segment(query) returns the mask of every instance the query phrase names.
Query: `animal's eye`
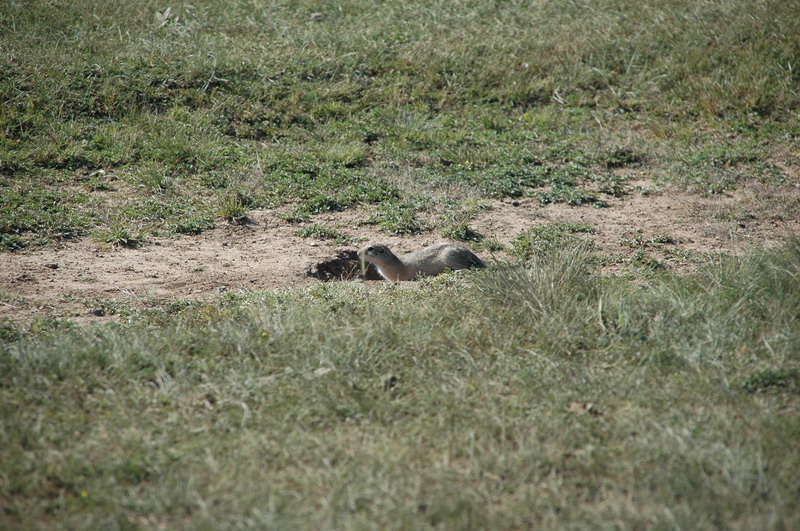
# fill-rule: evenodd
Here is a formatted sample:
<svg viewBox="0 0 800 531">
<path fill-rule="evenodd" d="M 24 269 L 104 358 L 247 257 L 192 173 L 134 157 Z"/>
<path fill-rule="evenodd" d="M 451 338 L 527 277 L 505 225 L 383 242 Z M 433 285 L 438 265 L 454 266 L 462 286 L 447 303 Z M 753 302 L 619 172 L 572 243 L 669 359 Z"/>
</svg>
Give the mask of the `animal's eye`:
<svg viewBox="0 0 800 531">
<path fill-rule="evenodd" d="M 367 252 L 371 252 L 375 249 L 372 247 L 368 247 L 367 250 Z"/>
</svg>

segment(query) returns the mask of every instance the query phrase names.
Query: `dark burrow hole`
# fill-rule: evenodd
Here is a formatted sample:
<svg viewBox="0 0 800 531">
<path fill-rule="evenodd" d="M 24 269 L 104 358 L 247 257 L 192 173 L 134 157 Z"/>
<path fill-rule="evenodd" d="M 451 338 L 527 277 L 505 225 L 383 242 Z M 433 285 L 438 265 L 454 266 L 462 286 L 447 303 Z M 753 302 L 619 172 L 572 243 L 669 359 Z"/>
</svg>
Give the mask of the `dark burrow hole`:
<svg viewBox="0 0 800 531">
<path fill-rule="evenodd" d="M 306 271 L 306 275 L 320 280 L 324 282 L 344 280 L 349 280 L 361 278 L 360 266 L 357 252 L 353 250 L 339 250 L 334 258 L 325 260 L 309 265 Z M 363 278 L 366 280 L 382 280 L 382 278 L 373 264 L 367 264 L 366 272 Z"/>
</svg>

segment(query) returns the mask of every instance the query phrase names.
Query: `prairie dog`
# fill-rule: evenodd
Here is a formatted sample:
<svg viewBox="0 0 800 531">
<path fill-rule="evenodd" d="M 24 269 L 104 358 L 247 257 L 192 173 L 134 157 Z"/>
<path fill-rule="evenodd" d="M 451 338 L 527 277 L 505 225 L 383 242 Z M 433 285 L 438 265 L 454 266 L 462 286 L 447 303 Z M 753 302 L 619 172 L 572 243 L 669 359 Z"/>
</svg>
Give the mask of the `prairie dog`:
<svg viewBox="0 0 800 531">
<path fill-rule="evenodd" d="M 481 259 L 469 250 L 463 247 L 447 242 L 441 242 L 411 253 L 405 254 L 399 257 L 392 252 L 387 245 L 379 244 L 370 244 L 359 250 L 358 255 L 363 265 L 364 261 L 374 263 L 381 276 L 388 280 L 397 281 L 405 281 L 427 276 L 438 275 L 447 269 L 455 270 L 473 267 L 486 267 Z"/>
</svg>

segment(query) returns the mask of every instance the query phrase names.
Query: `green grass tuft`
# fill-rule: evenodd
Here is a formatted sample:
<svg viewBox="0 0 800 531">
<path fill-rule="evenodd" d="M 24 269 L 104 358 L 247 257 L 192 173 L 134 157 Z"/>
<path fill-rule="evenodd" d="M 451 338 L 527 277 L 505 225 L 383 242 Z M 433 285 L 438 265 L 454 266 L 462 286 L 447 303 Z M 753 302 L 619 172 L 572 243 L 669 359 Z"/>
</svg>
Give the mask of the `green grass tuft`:
<svg viewBox="0 0 800 531">
<path fill-rule="evenodd" d="M 353 239 L 340 231 L 322 226 L 318 224 L 310 224 L 294 231 L 294 234 L 304 238 L 316 238 L 324 240 L 331 240 L 340 245 L 344 245 L 353 243 Z"/>
<path fill-rule="evenodd" d="M 535 256 L 551 252 L 553 248 L 559 247 L 563 245 L 571 245 L 581 241 L 574 234 L 591 233 L 595 231 L 590 225 L 582 223 L 573 224 L 573 223 L 558 222 L 552 224 L 535 226 L 517 235 L 512 241 L 512 254 L 520 260 L 528 260 Z"/>
</svg>

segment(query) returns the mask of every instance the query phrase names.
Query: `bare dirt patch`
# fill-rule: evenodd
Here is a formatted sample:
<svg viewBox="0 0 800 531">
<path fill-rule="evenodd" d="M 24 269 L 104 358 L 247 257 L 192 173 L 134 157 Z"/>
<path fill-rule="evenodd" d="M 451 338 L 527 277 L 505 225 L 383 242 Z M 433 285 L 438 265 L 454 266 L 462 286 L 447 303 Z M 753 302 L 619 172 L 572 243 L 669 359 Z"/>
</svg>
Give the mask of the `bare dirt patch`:
<svg viewBox="0 0 800 531">
<path fill-rule="evenodd" d="M 207 298 L 226 291 L 250 291 L 301 285 L 352 277 L 356 246 L 340 246 L 294 235 L 297 226 L 286 223 L 275 211 L 253 211 L 248 225 L 225 225 L 196 236 L 150 239 L 141 249 L 103 247 L 91 238 L 30 252 L 0 254 L 0 318 L 23 320 L 43 314 L 80 320 L 108 318 L 114 313 L 105 311 L 109 301 L 131 306 L 156 305 L 179 298 Z M 632 194 L 610 200 L 606 208 L 542 205 L 533 199 L 492 201 L 470 224 L 476 231 L 507 246 L 516 235 L 532 226 L 561 222 L 589 224 L 595 231 L 590 237 L 600 252 L 609 254 L 622 264 L 638 251 L 645 249 L 672 267 L 692 267 L 692 257 L 709 253 L 738 253 L 750 248 L 775 245 L 791 235 L 800 234 L 800 189 L 794 185 L 779 189 L 754 183 L 742 186 L 735 192 L 706 197 L 660 189 L 650 181 L 632 182 Z M 442 240 L 437 232 L 410 236 L 393 236 L 380 233 L 377 227 L 358 223 L 369 216 L 360 210 L 320 215 L 313 222 L 336 228 L 356 241 L 382 241 L 402 254 Z M 508 257 L 501 251 L 494 255 L 500 259 Z"/>
</svg>

